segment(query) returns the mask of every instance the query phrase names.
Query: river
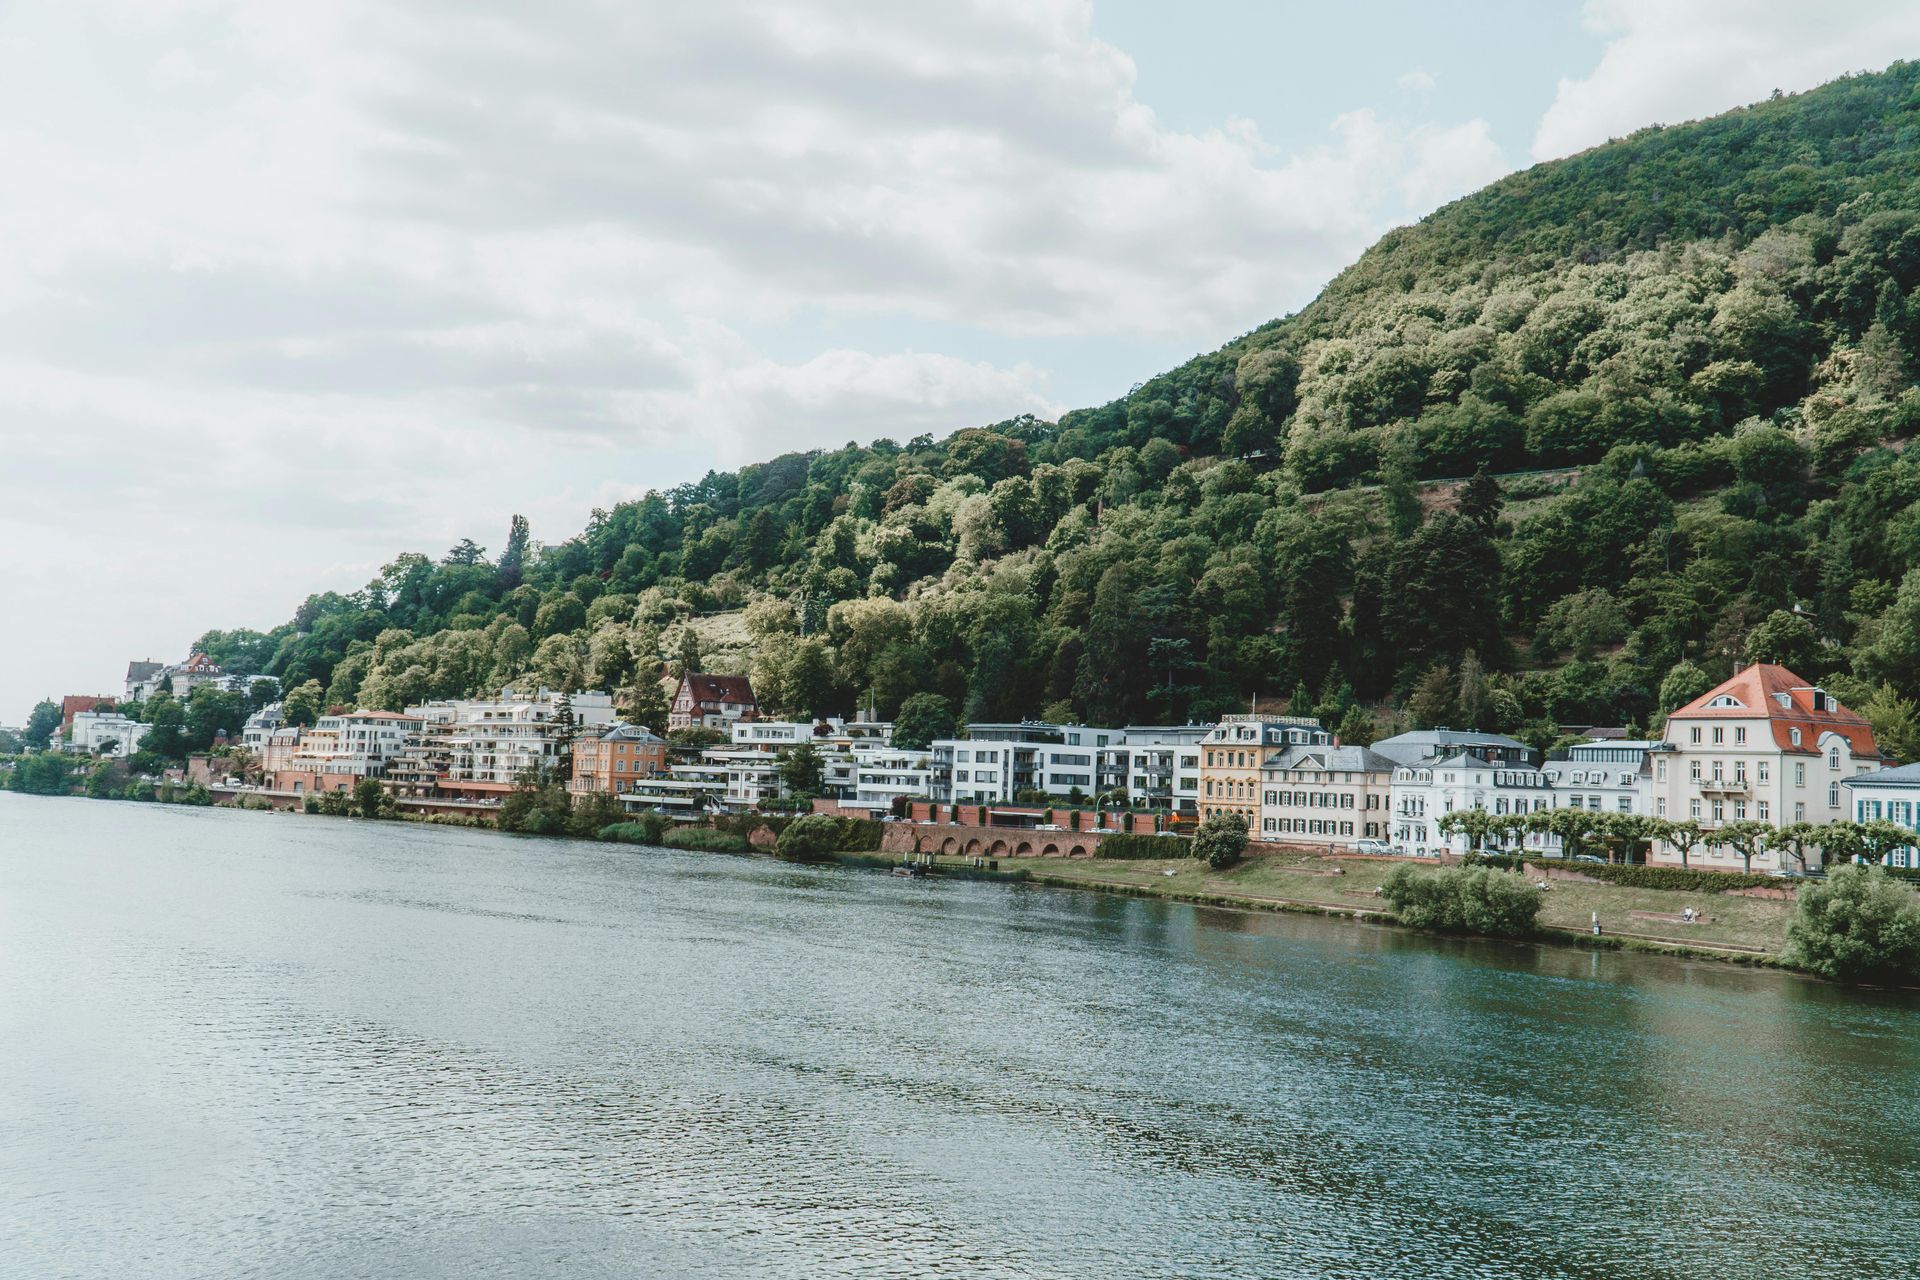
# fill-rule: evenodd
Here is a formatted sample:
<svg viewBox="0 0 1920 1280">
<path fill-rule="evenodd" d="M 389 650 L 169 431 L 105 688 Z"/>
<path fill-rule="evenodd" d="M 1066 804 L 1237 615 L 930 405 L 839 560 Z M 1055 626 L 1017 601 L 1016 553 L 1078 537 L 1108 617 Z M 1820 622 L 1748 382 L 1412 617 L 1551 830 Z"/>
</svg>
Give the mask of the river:
<svg viewBox="0 0 1920 1280">
<path fill-rule="evenodd" d="M 1712 963 L 1529 946 L 1451 942 L 1317 917 L 1246 914 L 1021 885 L 895 879 L 882 874 L 435 827 L 0 795 L 0 1275 L 29 1277 L 670 1276 L 1696 1277 L 1911 1276 L 1920 1268 L 1920 1005 Z"/>
</svg>

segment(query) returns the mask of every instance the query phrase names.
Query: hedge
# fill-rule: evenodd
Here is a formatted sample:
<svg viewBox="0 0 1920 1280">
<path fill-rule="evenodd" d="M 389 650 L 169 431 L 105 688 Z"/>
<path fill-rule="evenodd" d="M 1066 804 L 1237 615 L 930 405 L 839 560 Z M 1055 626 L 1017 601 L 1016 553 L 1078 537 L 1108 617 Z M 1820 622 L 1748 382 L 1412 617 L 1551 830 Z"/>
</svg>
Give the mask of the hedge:
<svg viewBox="0 0 1920 1280">
<path fill-rule="evenodd" d="M 1718 893 L 1738 889 L 1782 885 L 1782 878 L 1768 875 L 1617 864 L 1595 864 L 1555 860 L 1543 861 L 1535 859 L 1532 866 L 1568 870 L 1593 879 L 1627 887 L 1697 893 Z"/>
<path fill-rule="evenodd" d="M 646 813 L 621 822 L 609 824 L 600 829 L 597 838 L 603 841 L 649 845 L 659 845 L 671 822 L 663 815 Z"/>
<path fill-rule="evenodd" d="M 666 831 L 660 843 L 670 848 L 710 852 L 743 853 L 752 850 L 748 840 L 743 836 L 699 826 L 682 826 Z"/>
<path fill-rule="evenodd" d="M 1184 859 L 1192 856 L 1192 837 L 1171 835 L 1147 835 L 1131 833 L 1117 833 L 1104 838 L 1094 851 L 1097 857 L 1103 859 L 1143 860 Z"/>
</svg>

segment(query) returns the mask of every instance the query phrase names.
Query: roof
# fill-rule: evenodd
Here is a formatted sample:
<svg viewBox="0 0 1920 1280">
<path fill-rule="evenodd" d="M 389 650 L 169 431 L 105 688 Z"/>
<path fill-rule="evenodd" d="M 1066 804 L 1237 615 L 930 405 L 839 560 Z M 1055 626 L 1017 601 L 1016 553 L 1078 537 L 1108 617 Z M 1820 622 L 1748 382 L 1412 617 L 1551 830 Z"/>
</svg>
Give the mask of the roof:
<svg viewBox="0 0 1920 1280">
<path fill-rule="evenodd" d="M 689 673 L 683 678 L 691 697 L 697 702 L 727 702 L 743 704 L 754 704 L 755 700 L 750 680 L 746 675 L 723 675 L 704 673 Z"/>
<path fill-rule="evenodd" d="M 1675 721 L 1767 718 L 1777 747 L 1784 752 L 1812 755 L 1819 754 L 1821 735 L 1833 731 L 1847 740 L 1853 755 L 1868 758 L 1880 757 L 1869 722 L 1782 665 L 1754 663 L 1668 716 L 1669 734 Z M 1798 746 L 1791 741 L 1793 728 L 1805 730 Z M 1824 704 L 1817 710 L 1814 704 L 1816 694 Z M 1710 705 L 1730 699 L 1727 706 Z"/>
<path fill-rule="evenodd" d="M 628 741 L 666 745 L 666 741 L 644 726 L 625 723 L 616 723 L 592 740 L 599 741 L 613 740 Z"/>
<path fill-rule="evenodd" d="M 208 673 L 219 673 L 223 670 L 202 652 L 196 651 L 174 670 L 191 674 Z"/>
<path fill-rule="evenodd" d="M 1325 771 L 1391 773 L 1397 762 L 1366 747 L 1353 746 L 1295 745 L 1281 750 L 1268 757 L 1263 767 L 1271 769 L 1317 768 Z"/>
<path fill-rule="evenodd" d="M 1903 787 L 1920 787 L 1920 764 L 1909 764 L 1896 767 L 1885 768 L 1872 773 L 1851 776 L 1841 780 L 1842 784 L 1849 787 L 1896 786 Z"/>
<path fill-rule="evenodd" d="M 400 721 L 418 721 L 424 718 L 418 715 L 411 715 L 382 710 L 359 710 L 342 713 L 343 718 Z"/>
<path fill-rule="evenodd" d="M 1497 747 L 1509 750 L 1532 751 L 1526 744 L 1505 735 L 1440 728 L 1403 733 L 1373 744 L 1373 750 L 1401 764 L 1419 763 L 1447 753 L 1448 748 Z"/>
<path fill-rule="evenodd" d="M 142 682 L 155 678 L 161 674 L 164 669 L 164 664 L 151 661 L 130 661 L 127 673 L 127 681 Z"/>
</svg>

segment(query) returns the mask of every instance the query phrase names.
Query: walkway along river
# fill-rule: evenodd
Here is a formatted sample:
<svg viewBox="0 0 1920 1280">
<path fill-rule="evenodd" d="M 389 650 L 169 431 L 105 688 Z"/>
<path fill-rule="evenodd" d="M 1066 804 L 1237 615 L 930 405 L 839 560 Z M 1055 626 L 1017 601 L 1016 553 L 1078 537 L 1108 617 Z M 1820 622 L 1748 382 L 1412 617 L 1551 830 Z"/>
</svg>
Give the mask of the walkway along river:
<svg viewBox="0 0 1920 1280">
<path fill-rule="evenodd" d="M 1920 1007 L 1908 996 L 1850 992 L 1774 972 L 1640 955 L 1444 940 L 1320 917 L 1249 914 L 1017 885 L 937 881 L 474 831 L 0 795 L 0 1272 L 37 1276 L 882 1276 L 1641 1277 L 1910 1276 L 1920 1255 Z"/>
</svg>

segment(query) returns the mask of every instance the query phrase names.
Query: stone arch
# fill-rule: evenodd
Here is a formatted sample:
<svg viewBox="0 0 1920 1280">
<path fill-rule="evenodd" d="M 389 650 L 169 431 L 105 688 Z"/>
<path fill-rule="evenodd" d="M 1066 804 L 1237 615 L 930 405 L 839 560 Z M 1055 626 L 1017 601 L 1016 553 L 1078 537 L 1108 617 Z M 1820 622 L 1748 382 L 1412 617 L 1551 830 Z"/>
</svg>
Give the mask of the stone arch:
<svg viewBox="0 0 1920 1280">
<path fill-rule="evenodd" d="M 1070 848 L 1068 857 L 1084 857 L 1088 856 L 1088 850 L 1086 846 L 1079 844 L 1075 844 Z"/>
<path fill-rule="evenodd" d="M 1060 856 L 1060 850 L 1057 844 L 1049 842 L 1042 847 L 1041 856 L 1046 857 L 1056 857 Z"/>
<path fill-rule="evenodd" d="M 959 850 L 959 841 L 954 837 L 950 836 L 944 839 L 940 847 L 940 852 L 944 855 L 953 855 Z"/>
<path fill-rule="evenodd" d="M 996 839 L 992 843 L 988 850 L 989 856 L 997 857 L 1006 855 L 1008 851 L 1008 847 L 1006 841 L 1001 839 Z"/>
<path fill-rule="evenodd" d="M 967 841 L 964 852 L 969 856 L 979 855 L 982 851 L 982 843 L 978 838 L 974 838 Z"/>
<path fill-rule="evenodd" d="M 1033 847 L 1030 841 L 1023 840 L 1018 843 L 1014 850 L 1015 856 L 1022 857 L 1029 857 L 1033 855 Z"/>
</svg>

